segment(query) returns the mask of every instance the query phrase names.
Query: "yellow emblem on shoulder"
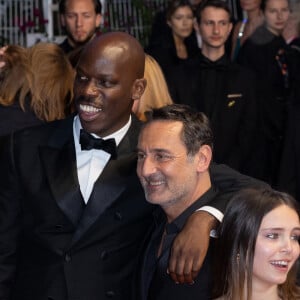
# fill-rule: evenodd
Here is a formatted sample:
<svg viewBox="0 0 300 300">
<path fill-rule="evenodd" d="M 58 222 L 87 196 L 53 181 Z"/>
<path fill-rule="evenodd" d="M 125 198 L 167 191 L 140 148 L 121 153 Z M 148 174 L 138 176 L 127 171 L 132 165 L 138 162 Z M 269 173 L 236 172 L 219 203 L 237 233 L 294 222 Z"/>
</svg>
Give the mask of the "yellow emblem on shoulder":
<svg viewBox="0 0 300 300">
<path fill-rule="evenodd" d="M 228 103 L 228 107 L 232 107 L 235 103 L 237 101 L 233 100 Z"/>
</svg>

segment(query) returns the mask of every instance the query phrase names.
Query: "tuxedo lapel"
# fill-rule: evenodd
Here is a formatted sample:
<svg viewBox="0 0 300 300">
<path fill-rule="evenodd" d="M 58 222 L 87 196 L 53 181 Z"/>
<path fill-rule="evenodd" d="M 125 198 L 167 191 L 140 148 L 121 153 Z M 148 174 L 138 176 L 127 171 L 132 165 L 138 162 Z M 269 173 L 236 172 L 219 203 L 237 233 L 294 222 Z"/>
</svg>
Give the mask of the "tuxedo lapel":
<svg viewBox="0 0 300 300">
<path fill-rule="evenodd" d="M 136 149 L 138 141 L 138 137 L 142 123 L 133 115 L 132 118 L 132 122 L 130 127 L 127 133 L 122 140 L 118 146 L 117 149 L 118 158 L 120 158 L 124 155 L 127 156 L 125 155 L 131 154 L 136 152 Z"/>
<path fill-rule="evenodd" d="M 73 237 L 72 241 L 72 245 L 76 243 L 82 236 L 97 220 L 120 196 L 125 190 L 127 186 L 127 176 L 121 175 L 125 165 L 132 168 L 133 165 L 131 164 L 135 162 L 135 155 L 131 155 L 118 160 L 111 160 L 107 165 L 100 176 L 99 176 L 94 185 L 93 191 L 89 199 L 86 207 L 84 211 L 78 227 Z"/>
<path fill-rule="evenodd" d="M 67 144 L 62 149 L 44 148 L 40 150 L 41 157 L 43 158 L 45 170 L 52 193 L 59 207 L 75 226 L 76 226 L 80 217 L 84 203 L 81 194 L 77 177 L 76 164 L 75 164 L 71 154 L 72 152 L 71 145 Z"/>
<path fill-rule="evenodd" d="M 117 155 L 119 157 L 115 160 L 110 160 L 104 169 L 102 173 L 95 182 L 93 190 L 83 214 L 78 227 L 73 237 L 72 244 L 73 245 L 80 239 L 97 220 L 120 196 L 126 189 L 128 185 L 129 175 L 136 170 L 136 156 L 135 151 L 137 144 L 138 135 L 141 123 L 134 117 L 132 117 L 132 123 L 127 133 L 117 147 Z"/>
<path fill-rule="evenodd" d="M 86 206 L 83 210 L 84 206 L 77 175 L 76 156 L 73 135 L 73 117 L 69 120 L 62 121 L 50 138 L 47 145 L 40 148 L 40 154 L 51 191 L 59 207 L 73 224 L 76 228 L 72 241 L 72 245 L 76 243 L 89 228 L 94 224 L 101 214 L 117 200 L 128 185 L 128 174 L 135 172 L 136 164 L 136 156 L 134 151 L 137 144 L 137 138 L 140 126 L 139 122 L 133 118 L 131 126 L 129 130 L 117 148 L 118 156 L 118 160 L 110 160 L 94 184 L 94 189 Z"/>
<path fill-rule="evenodd" d="M 62 122 L 62 126 L 58 126 L 58 127 L 48 141 L 48 145 L 39 148 L 41 158 L 49 184 L 51 191 L 58 205 L 63 212 L 75 226 L 76 226 L 81 215 L 83 206 L 84 205 L 79 186 L 77 174 L 75 149 L 72 131 L 72 119 Z M 69 122 L 67 126 L 65 124 Z"/>
</svg>

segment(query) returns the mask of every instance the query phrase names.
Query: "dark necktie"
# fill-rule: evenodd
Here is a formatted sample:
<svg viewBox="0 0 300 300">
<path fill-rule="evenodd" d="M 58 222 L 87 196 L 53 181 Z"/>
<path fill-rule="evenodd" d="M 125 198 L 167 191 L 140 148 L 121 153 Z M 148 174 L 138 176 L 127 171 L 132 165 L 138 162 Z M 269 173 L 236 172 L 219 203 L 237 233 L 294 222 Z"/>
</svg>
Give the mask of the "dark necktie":
<svg viewBox="0 0 300 300">
<path fill-rule="evenodd" d="M 97 149 L 102 150 L 110 154 L 112 159 L 116 159 L 117 155 L 116 147 L 116 143 L 114 138 L 109 139 L 105 140 L 100 138 L 96 138 L 92 136 L 92 135 L 81 129 L 80 132 L 80 138 L 81 150 L 86 150 Z"/>
</svg>

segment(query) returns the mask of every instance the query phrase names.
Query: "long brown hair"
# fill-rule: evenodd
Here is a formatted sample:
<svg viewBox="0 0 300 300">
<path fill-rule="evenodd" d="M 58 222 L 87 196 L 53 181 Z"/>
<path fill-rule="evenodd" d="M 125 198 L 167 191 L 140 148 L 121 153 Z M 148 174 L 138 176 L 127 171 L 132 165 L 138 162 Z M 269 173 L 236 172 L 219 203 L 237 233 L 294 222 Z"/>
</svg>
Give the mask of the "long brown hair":
<svg viewBox="0 0 300 300">
<path fill-rule="evenodd" d="M 4 67 L 0 68 L 0 104 L 4 106 L 8 106 L 12 105 L 15 101 L 18 94 L 20 106 L 24 111 L 25 99 L 26 95 L 30 94 L 32 86 L 32 74 L 28 58 L 27 51 L 25 48 L 15 45 L 9 45 L 5 51 L 5 53 L 1 59 L 5 63 Z"/>
<path fill-rule="evenodd" d="M 34 77 L 32 92 L 31 106 L 36 115 L 41 119 L 48 121 L 65 118 L 64 117 L 73 110 L 71 104 L 73 97 L 73 88 L 75 72 L 66 56 L 62 50 L 58 45 L 51 43 L 40 43 L 28 49 L 28 55 Z"/>
<path fill-rule="evenodd" d="M 258 190 L 250 189 L 245 189 L 240 192 L 231 200 L 226 209 L 220 229 L 220 236 L 217 243 L 215 262 L 215 286 L 214 295 L 216 298 L 221 296 L 225 300 L 246 300 L 251 299 L 252 289 L 252 278 L 254 255 L 257 236 L 263 217 L 272 210 L 281 205 L 285 205 L 291 208 L 300 216 L 298 203 L 290 195 L 267 188 Z M 278 295 L 282 300 L 300 299 L 300 291 L 296 284 L 296 276 L 297 262 L 288 273 L 287 279 L 284 283 L 278 286 Z"/>
<path fill-rule="evenodd" d="M 24 111 L 30 107 L 37 117 L 44 121 L 51 121 L 64 118 L 68 114 L 73 111 L 72 101 L 73 97 L 73 85 L 75 72 L 66 56 L 60 47 L 53 43 L 40 43 L 26 49 L 19 46 L 13 45 L 8 46 L 2 59 L 5 63 L 4 67 L 0 69 L 0 104 L 7 106 L 12 105 L 16 100 Z"/>
</svg>

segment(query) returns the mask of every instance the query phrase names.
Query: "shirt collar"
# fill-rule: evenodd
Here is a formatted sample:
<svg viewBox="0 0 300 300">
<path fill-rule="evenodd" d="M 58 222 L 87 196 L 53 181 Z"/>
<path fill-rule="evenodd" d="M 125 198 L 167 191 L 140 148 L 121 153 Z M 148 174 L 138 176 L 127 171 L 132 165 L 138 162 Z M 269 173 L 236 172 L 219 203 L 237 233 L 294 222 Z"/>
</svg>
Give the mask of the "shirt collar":
<svg viewBox="0 0 300 300">
<path fill-rule="evenodd" d="M 132 122 L 132 119 L 130 115 L 128 122 L 122 127 L 122 128 L 108 136 L 107 135 L 104 139 L 114 138 L 116 142 L 117 147 L 127 132 Z M 74 118 L 73 126 L 73 130 L 75 141 L 78 141 L 79 144 L 80 129 L 81 131 L 82 127 L 79 116 L 77 114 Z M 92 134 L 94 137 L 99 138 L 97 135 L 92 133 Z"/>
<path fill-rule="evenodd" d="M 228 57 L 226 53 L 224 53 L 221 57 L 214 61 L 212 61 L 207 57 L 201 53 L 201 57 L 200 55 L 201 60 L 199 60 L 203 63 L 214 66 L 219 65 L 224 65 L 224 66 L 228 65 L 229 61 Z"/>
</svg>

